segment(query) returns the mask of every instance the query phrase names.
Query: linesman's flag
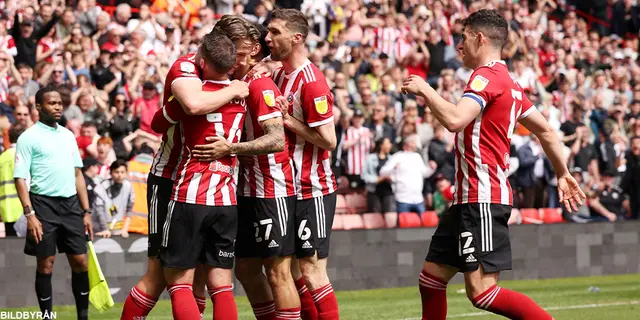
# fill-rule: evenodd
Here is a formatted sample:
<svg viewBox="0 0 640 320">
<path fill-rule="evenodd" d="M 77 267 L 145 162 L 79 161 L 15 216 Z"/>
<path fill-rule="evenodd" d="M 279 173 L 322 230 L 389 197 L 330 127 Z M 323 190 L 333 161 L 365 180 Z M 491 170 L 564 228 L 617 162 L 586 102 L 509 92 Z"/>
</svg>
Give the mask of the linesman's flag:
<svg viewBox="0 0 640 320">
<path fill-rule="evenodd" d="M 98 311 L 102 312 L 115 305 L 107 283 L 99 264 L 92 242 L 88 241 L 88 272 L 90 292 L 89 295 L 89 300 Z"/>
</svg>

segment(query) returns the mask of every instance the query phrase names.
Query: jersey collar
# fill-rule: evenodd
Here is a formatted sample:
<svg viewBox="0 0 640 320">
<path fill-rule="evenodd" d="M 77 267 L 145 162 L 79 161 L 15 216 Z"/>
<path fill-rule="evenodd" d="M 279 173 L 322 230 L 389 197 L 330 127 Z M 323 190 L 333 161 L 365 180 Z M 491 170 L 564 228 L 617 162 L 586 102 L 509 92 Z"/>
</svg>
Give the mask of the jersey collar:
<svg viewBox="0 0 640 320">
<path fill-rule="evenodd" d="M 311 63 L 311 62 L 308 58 L 302 65 L 289 74 L 284 73 L 285 78 L 289 79 L 293 76 L 296 75 Z"/>
<path fill-rule="evenodd" d="M 486 66 L 491 67 L 497 63 L 498 63 L 502 64 L 506 66 L 506 62 L 503 60 L 493 60 L 483 66 Z"/>
</svg>

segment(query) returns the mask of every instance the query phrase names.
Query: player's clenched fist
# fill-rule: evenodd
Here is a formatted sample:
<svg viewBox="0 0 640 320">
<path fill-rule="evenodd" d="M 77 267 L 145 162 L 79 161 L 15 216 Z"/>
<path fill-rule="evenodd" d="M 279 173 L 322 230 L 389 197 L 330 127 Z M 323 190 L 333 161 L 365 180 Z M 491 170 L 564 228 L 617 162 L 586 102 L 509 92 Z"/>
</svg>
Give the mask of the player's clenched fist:
<svg viewBox="0 0 640 320">
<path fill-rule="evenodd" d="M 249 94 L 249 86 L 247 82 L 237 80 L 233 80 L 229 86 L 233 91 L 236 99 L 241 99 L 246 98 Z"/>
<path fill-rule="evenodd" d="M 276 99 L 276 105 L 281 111 L 284 120 L 285 119 L 286 120 L 288 118 L 289 114 L 288 112 L 289 104 L 287 100 L 284 96 L 278 96 Z"/>
<path fill-rule="evenodd" d="M 420 95 L 420 93 L 429 90 L 430 86 L 425 80 L 418 76 L 412 75 L 405 80 L 401 89 L 403 93 L 408 93 L 416 95 Z"/>
</svg>

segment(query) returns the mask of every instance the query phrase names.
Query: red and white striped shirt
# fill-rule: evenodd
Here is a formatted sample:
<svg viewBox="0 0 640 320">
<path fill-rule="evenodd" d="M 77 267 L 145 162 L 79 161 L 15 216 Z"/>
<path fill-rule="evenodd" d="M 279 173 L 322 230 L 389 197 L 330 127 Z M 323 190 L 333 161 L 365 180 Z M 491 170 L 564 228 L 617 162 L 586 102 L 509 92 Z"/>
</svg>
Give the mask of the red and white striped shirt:
<svg viewBox="0 0 640 320">
<path fill-rule="evenodd" d="M 378 51 L 387 54 L 389 57 L 394 58 L 398 48 L 399 41 L 403 36 L 403 32 L 397 28 L 389 27 L 381 27 L 370 30 L 372 31 L 369 32 L 373 33 L 372 46 Z"/>
<path fill-rule="evenodd" d="M 176 167 L 180 161 L 180 152 L 182 147 L 180 127 L 173 125 L 180 120 L 176 118 L 168 124 L 170 127 L 163 135 L 163 141 L 158 151 L 154 157 L 153 163 L 151 169 L 151 174 L 168 179 L 175 180 L 176 176 Z M 174 99 L 171 88 L 172 83 L 187 78 L 193 78 L 200 79 L 200 70 L 195 64 L 195 54 L 190 54 L 178 58 L 167 73 L 163 96 L 164 106 L 159 112 L 165 112 L 169 109 L 182 110 L 182 107 L 176 98 Z M 164 117 L 159 118 L 164 120 Z"/>
<path fill-rule="evenodd" d="M 273 79 L 289 102 L 289 112 L 291 116 L 313 128 L 333 123 L 333 98 L 324 76 L 320 70 L 307 59 L 304 64 L 289 74 L 285 73 L 284 69 L 280 68 L 274 72 Z M 296 168 L 296 186 L 298 199 L 308 199 L 330 194 L 336 191 L 337 187 L 331 167 L 331 154 L 329 150 L 322 149 L 306 141 L 292 132 L 289 132 L 289 150 Z"/>
<path fill-rule="evenodd" d="M 181 107 L 180 110 L 166 109 L 168 119 L 174 119 L 173 112 L 177 111 L 175 116 L 181 118 L 179 124 L 182 144 L 180 164 L 178 164 L 172 199 L 178 202 L 211 206 L 236 206 L 236 181 L 235 172 L 237 165 L 237 156 L 227 156 L 212 162 L 199 162 L 192 157 L 191 150 L 197 145 L 207 144 L 206 137 L 216 136 L 224 138 L 230 143 L 235 143 L 239 141 L 241 136 L 247 105 L 245 99 L 235 99 L 211 113 L 204 115 L 186 115 Z M 203 91 L 217 91 L 229 85 L 230 81 L 217 81 L 205 80 L 202 85 Z"/>
<path fill-rule="evenodd" d="M 346 130 L 345 143 L 358 142 L 347 149 L 347 163 L 346 174 L 351 175 L 361 175 L 365 159 L 370 152 L 371 146 L 371 130 L 363 126 L 358 128 L 351 126 Z"/>
<path fill-rule="evenodd" d="M 513 201 L 511 189 L 508 178 L 510 151 L 510 143 L 516 122 L 537 110 L 525 95 L 520 85 L 510 75 L 504 61 L 494 61 L 476 69 L 473 73 L 462 97 L 472 99 L 478 102 L 482 109 L 475 119 L 469 123 L 464 130 L 456 134 L 455 151 L 455 187 L 454 204 L 475 203 L 487 203 L 511 205 Z"/>
<path fill-rule="evenodd" d="M 239 182 L 239 188 L 241 194 L 246 197 L 269 198 L 289 197 L 295 195 L 294 174 L 294 165 L 287 149 L 277 153 L 252 156 L 252 166 L 243 166 Z M 244 123 L 244 140 L 251 141 L 264 135 L 261 122 L 282 116 L 280 109 L 276 107 L 275 99 L 281 95 L 279 90 L 271 78 L 260 76 L 245 80 L 249 85 L 249 91 L 247 116 Z"/>
</svg>

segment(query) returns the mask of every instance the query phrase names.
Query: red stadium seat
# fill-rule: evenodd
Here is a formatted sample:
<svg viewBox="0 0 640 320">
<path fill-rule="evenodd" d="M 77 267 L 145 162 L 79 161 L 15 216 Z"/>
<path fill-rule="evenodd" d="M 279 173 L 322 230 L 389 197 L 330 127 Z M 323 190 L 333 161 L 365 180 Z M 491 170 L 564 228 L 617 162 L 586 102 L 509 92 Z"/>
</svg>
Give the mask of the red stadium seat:
<svg viewBox="0 0 640 320">
<path fill-rule="evenodd" d="M 526 208 L 524 209 L 520 209 L 520 211 L 522 218 L 522 223 L 525 224 L 542 224 L 543 222 L 541 219 L 539 209 Z"/>
<path fill-rule="evenodd" d="M 398 226 L 401 228 L 418 228 L 422 227 L 421 219 L 419 215 L 417 213 L 411 212 L 403 212 L 398 214 Z"/>
<path fill-rule="evenodd" d="M 334 217 L 333 225 L 332 226 L 332 230 L 342 230 L 344 229 L 343 216 L 342 214 L 336 214 Z"/>
<path fill-rule="evenodd" d="M 343 214 L 352 213 L 348 206 L 344 196 L 339 194 L 338 193 L 336 200 L 336 214 Z"/>
<path fill-rule="evenodd" d="M 353 193 L 351 194 L 347 194 L 345 198 L 346 200 L 347 205 L 350 209 L 356 213 L 364 213 L 367 209 L 367 203 L 366 196 L 363 194 L 357 193 Z"/>
<path fill-rule="evenodd" d="M 438 225 L 439 219 L 436 212 L 434 211 L 426 211 L 421 214 L 422 225 L 424 227 L 435 227 Z"/>
<path fill-rule="evenodd" d="M 386 225 L 385 220 L 382 214 L 378 213 L 366 213 L 362 215 L 364 223 L 365 229 L 382 229 L 386 228 Z"/>
<path fill-rule="evenodd" d="M 396 228 L 398 223 L 398 214 L 395 212 L 386 212 L 385 214 L 384 212 L 384 217 L 387 229 L 388 228 Z"/>
<path fill-rule="evenodd" d="M 562 210 L 559 208 L 543 208 L 539 210 L 542 221 L 546 224 L 563 223 L 564 221 L 563 217 L 562 216 Z"/>
<path fill-rule="evenodd" d="M 355 214 L 351 214 L 347 215 L 343 215 L 342 217 L 344 230 L 363 229 L 365 228 L 362 216 Z"/>
</svg>

